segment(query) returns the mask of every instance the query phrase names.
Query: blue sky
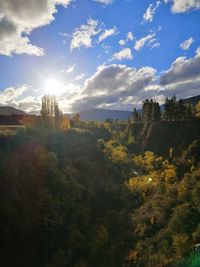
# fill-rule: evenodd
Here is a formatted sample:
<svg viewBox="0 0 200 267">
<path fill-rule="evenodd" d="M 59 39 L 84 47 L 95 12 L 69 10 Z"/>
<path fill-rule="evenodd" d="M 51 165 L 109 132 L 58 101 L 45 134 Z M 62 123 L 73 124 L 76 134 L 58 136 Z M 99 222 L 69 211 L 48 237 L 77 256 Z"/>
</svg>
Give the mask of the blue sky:
<svg viewBox="0 0 200 267">
<path fill-rule="evenodd" d="M 56 94 L 63 112 L 77 111 L 88 108 L 131 109 L 135 107 L 139 107 L 146 98 L 153 97 L 161 103 L 166 96 L 176 95 L 183 98 L 200 94 L 200 26 L 200 0 L 186 0 L 112 0 L 27 0 L 25 5 L 22 0 L 2 0 L 0 6 L 0 105 L 10 105 L 24 110 L 28 112 L 38 112 L 42 95 L 49 93 Z"/>
</svg>

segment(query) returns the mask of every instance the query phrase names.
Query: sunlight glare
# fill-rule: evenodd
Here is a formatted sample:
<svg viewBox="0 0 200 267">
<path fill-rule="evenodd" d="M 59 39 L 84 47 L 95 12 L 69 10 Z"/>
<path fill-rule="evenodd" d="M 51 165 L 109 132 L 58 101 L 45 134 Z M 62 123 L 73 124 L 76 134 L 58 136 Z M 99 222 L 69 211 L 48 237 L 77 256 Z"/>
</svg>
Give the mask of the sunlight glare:
<svg viewBox="0 0 200 267">
<path fill-rule="evenodd" d="M 44 88 L 45 94 L 55 95 L 57 96 L 61 94 L 62 94 L 62 93 L 64 89 L 64 85 L 60 80 L 52 78 L 48 79 L 47 79 L 44 84 Z"/>
</svg>

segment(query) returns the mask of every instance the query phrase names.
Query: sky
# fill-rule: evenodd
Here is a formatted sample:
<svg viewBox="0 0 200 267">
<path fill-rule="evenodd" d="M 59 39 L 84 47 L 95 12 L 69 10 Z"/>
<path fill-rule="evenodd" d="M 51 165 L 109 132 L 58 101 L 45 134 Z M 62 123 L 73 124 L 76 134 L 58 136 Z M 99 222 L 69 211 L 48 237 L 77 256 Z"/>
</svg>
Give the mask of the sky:
<svg viewBox="0 0 200 267">
<path fill-rule="evenodd" d="M 0 0 L 0 106 L 12 106 L 30 113 L 39 113 L 42 96 L 46 94 L 56 95 L 61 109 L 65 112 L 76 112 L 87 109 L 98 108 L 125 110 L 131 110 L 135 107 L 139 109 L 145 99 L 152 98 L 161 103 L 168 97 L 176 94 L 177 98 L 186 98 L 200 94 L 200 0 L 63 0 Z"/>
</svg>

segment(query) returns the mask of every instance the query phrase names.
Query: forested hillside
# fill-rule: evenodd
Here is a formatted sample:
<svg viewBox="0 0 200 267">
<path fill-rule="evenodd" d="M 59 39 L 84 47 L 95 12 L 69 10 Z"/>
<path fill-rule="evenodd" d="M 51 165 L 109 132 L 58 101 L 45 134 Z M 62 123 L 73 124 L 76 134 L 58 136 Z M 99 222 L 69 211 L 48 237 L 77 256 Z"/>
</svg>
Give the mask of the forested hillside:
<svg viewBox="0 0 200 267">
<path fill-rule="evenodd" d="M 41 118 L 31 117 L 23 119 L 26 126 L 13 135 L 0 135 L 0 142 L 0 262 L 0 266 L 5 267 L 19 266 L 36 267 L 135 267 L 200 266 L 198 247 L 200 242 L 200 125 L 198 109 L 189 117 L 178 117 L 175 112 L 170 120 L 162 115 L 154 116 L 154 109 L 150 110 L 152 115 L 145 120 L 145 102 L 143 108 L 143 117 L 139 118 L 135 110 L 128 123 L 108 119 L 102 123 L 81 121 L 78 115 L 74 116 L 73 120 L 69 120 L 60 113 L 55 99 L 44 99 Z M 45 100 L 52 101 L 54 115 L 49 114 Z M 157 104 L 150 101 L 151 105 L 157 110 Z"/>
<path fill-rule="evenodd" d="M 165 121 L 156 121 L 148 123 L 147 124 L 143 123 L 131 124 L 128 129 L 128 137 L 130 140 L 130 145 L 133 149 L 133 151 L 144 152 L 148 150 L 154 151 L 155 153 L 163 155 L 169 153 L 169 148 L 173 148 L 175 154 L 180 153 L 183 149 L 188 147 L 196 138 L 200 133 L 200 124 L 198 119 L 194 119 L 187 121 L 173 121 L 169 122 Z"/>
</svg>

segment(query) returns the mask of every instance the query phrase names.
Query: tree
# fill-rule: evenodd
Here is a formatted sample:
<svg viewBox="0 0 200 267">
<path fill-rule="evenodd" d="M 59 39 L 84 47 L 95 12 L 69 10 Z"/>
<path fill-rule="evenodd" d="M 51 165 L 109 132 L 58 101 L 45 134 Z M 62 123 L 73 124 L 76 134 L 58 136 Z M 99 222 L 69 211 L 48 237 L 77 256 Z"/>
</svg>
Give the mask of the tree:
<svg viewBox="0 0 200 267">
<path fill-rule="evenodd" d="M 42 99 L 42 106 L 41 113 L 43 124 L 45 127 L 53 129 L 60 130 L 62 122 L 62 113 L 59 109 L 58 103 L 55 96 L 45 95 Z"/>
<path fill-rule="evenodd" d="M 54 104 L 53 108 L 54 110 L 54 114 L 55 126 L 56 130 L 60 130 L 60 128 L 62 117 L 62 113 L 59 109 L 58 103 L 57 102 L 55 98 L 54 97 L 54 101 L 53 105 Z"/>
<path fill-rule="evenodd" d="M 146 122 L 150 122 L 151 120 L 151 105 L 149 100 L 148 99 L 144 101 L 143 104 L 143 110 L 142 108 L 143 114 L 143 120 Z"/>
<path fill-rule="evenodd" d="M 186 105 L 185 117 L 186 119 L 190 119 L 194 118 L 194 106 L 190 103 Z"/>
<path fill-rule="evenodd" d="M 177 256 L 179 257 L 183 257 L 187 255 L 190 249 L 189 237 L 188 235 L 183 233 L 184 234 L 179 234 L 173 235 L 172 240 L 172 244 L 173 248 L 175 251 Z"/>
<path fill-rule="evenodd" d="M 54 97 L 48 95 L 44 95 L 46 96 L 43 96 L 42 101 L 42 105 L 41 114 L 43 122 L 45 127 L 52 128 L 52 119 L 54 115 L 52 106 L 53 106 Z"/>
<path fill-rule="evenodd" d="M 29 115 L 27 116 L 28 115 L 24 116 L 23 117 L 20 121 L 20 123 L 24 125 L 28 128 L 30 128 L 35 127 L 38 121 L 37 117 L 33 115 Z"/>
<path fill-rule="evenodd" d="M 175 95 L 170 99 L 166 98 L 165 101 L 164 107 L 165 111 L 164 112 L 164 116 L 165 120 L 170 121 L 181 121 L 191 119 L 193 118 L 193 112 L 192 105 L 190 104 L 184 104 L 184 102 L 181 98 L 178 102 L 176 99 L 176 97 Z"/>
<path fill-rule="evenodd" d="M 167 121 L 171 121 L 174 120 L 175 109 L 176 101 L 176 97 L 175 95 L 170 99 L 168 99 L 168 96 L 165 100 L 164 107 L 165 113 L 164 111 L 164 116 Z"/>
<path fill-rule="evenodd" d="M 146 122 L 156 121 L 160 121 L 161 119 L 161 112 L 160 107 L 158 102 L 154 101 L 151 99 L 152 100 L 147 100 L 143 102 L 143 120 Z"/>
<path fill-rule="evenodd" d="M 80 122 L 80 115 L 81 114 L 77 113 L 73 116 L 73 120 L 75 124 L 81 123 Z"/>
<path fill-rule="evenodd" d="M 62 118 L 60 124 L 60 130 L 63 131 L 67 130 L 67 129 L 71 128 L 71 123 L 69 117 L 65 115 L 62 115 Z"/>
<path fill-rule="evenodd" d="M 135 107 L 132 113 L 132 118 L 133 122 L 138 122 L 139 120 L 139 115 Z"/>
<path fill-rule="evenodd" d="M 195 107 L 196 111 L 196 115 L 199 119 L 200 117 L 200 100 L 196 105 Z"/>
<path fill-rule="evenodd" d="M 160 108 L 159 103 L 155 102 L 153 102 L 152 107 L 152 112 L 151 117 L 152 121 L 160 121 L 161 119 L 161 112 Z"/>
<path fill-rule="evenodd" d="M 186 114 L 186 106 L 185 106 L 183 101 L 181 98 L 176 104 L 175 102 L 174 113 L 174 119 L 177 120 L 185 120 Z"/>
</svg>

